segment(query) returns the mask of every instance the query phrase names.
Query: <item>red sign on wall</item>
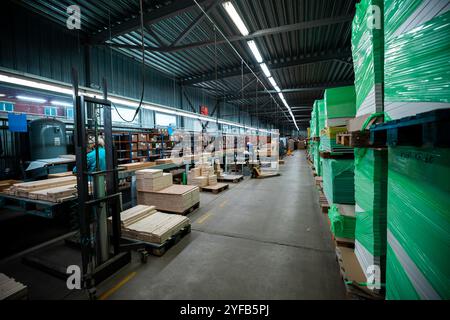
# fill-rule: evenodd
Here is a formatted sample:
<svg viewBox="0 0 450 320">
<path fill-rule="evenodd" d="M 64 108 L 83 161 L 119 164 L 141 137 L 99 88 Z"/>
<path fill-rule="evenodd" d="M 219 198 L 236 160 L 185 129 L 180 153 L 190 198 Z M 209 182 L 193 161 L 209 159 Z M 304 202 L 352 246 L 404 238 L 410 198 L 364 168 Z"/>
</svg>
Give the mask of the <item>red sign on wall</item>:
<svg viewBox="0 0 450 320">
<path fill-rule="evenodd" d="M 208 114 L 208 107 L 203 105 L 201 105 L 200 108 L 200 114 L 205 115 L 207 116 Z"/>
</svg>

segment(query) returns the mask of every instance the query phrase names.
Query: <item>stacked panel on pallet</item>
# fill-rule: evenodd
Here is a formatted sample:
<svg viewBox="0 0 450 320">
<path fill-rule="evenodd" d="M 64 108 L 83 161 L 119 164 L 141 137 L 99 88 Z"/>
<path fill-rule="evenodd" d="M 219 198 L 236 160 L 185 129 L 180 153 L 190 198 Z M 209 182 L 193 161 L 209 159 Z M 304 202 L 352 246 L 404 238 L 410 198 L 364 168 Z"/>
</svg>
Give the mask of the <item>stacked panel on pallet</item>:
<svg viewBox="0 0 450 320">
<path fill-rule="evenodd" d="M 388 163 L 387 242 L 386 299 L 450 299 L 450 258 L 448 253 L 450 246 L 450 148 L 439 148 L 398 146 L 389 148 Z"/>
<path fill-rule="evenodd" d="M 386 214 L 387 192 L 387 149 L 355 148 L 355 203 L 356 219 L 355 242 L 355 254 L 361 266 L 364 271 L 368 270 L 369 266 L 375 265 L 379 267 L 382 274 L 382 281 L 384 279 L 386 248 Z"/>
<path fill-rule="evenodd" d="M 383 21 L 377 21 L 372 25 L 369 24 L 369 19 L 373 14 L 369 7 L 376 6 L 380 9 L 380 14 L 383 9 L 383 0 L 363 0 L 356 5 L 356 12 L 352 24 L 352 35 L 351 39 L 352 47 L 352 53 L 355 77 L 356 109 L 356 117 L 383 111 L 383 72 L 384 56 L 383 25 Z"/>
<path fill-rule="evenodd" d="M 330 220 L 331 231 L 336 238 L 355 239 L 355 221 L 356 223 L 355 214 L 355 207 L 351 205 L 337 205 L 333 204 L 330 208 L 328 212 L 328 216 Z"/>
<path fill-rule="evenodd" d="M 172 175 L 167 173 L 163 173 L 162 170 L 156 169 L 146 169 L 136 171 L 137 185 L 137 200 L 138 204 L 153 206 L 158 210 L 182 214 L 200 202 L 199 188 L 195 186 L 173 185 L 172 182 Z"/>
<path fill-rule="evenodd" d="M 318 176 L 322 176 L 322 165 L 320 157 L 320 148 L 321 142 L 319 138 L 320 137 L 320 133 L 325 127 L 325 106 L 323 98 L 322 100 L 317 100 L 315 101 L 316 109 L 316 116 L 317 120 L 316 133 L 315 133 L 317 138 L 314 145 L 314 166 L 316 170 L 316 172 Z"/>
<path fill-rule="evenodd" d="M 336 143 L 336 135 L 337 133 L 346 131 L 346 124 L 347 120 L 353 118 L 355 115 L 355 87 L 353 86 L 326 89 L 324 94 L 323 119 L 324 127 L 321 128 L 320 135 L 320 151 L 346 153 L 352 153 L 353 149 Z"/>
<path fill-rule="evenodd" d="M 354 159 L 340 159 L 322 158 L 323 174 L 323 191 L 329 203 L 350 204 L 354 204 Z"/>
<path fill-rule="evenodd" d="M 393 119 L 398 119 L 436 109 L 450 108 L 450 66 L 448 59 L 450 48 L 450 5 L 448 0 L 417 0 L 413 1 L 395 0 L 384 0 L 384 14 L 385 66 L 384 70 L 385 86 L 384 98 L 385 112 Z"/>
</svg>

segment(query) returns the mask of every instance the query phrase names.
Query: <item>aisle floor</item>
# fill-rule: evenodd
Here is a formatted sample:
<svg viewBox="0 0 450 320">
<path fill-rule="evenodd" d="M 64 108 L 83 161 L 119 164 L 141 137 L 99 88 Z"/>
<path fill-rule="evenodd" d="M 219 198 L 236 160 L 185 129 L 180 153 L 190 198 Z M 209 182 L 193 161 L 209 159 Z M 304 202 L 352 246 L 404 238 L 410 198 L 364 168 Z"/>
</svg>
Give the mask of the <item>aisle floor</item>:
<svg viewBox="0 0 450 320">
<path fill-rule="evenodd" d="M 132 264 L 115 277 L 98 288 L 100 295 L 108 299 L 345 299 L 345 291 L 336 260 L 326 216 L 320 212 L 312 171 L 306 160 L 304 151 L 297 151 L 281 165 L 281 176 L 267 179 L 247 179 L 237 184 L 231 184 L 230 189 L 217 195 L 208 193 L 201 193 L 201 208 L 189 216 L 192 222 L 192 232 L 162 257 L 150 257 L 146 265 L 142 265 L 136 255 Z"/>
</svg>

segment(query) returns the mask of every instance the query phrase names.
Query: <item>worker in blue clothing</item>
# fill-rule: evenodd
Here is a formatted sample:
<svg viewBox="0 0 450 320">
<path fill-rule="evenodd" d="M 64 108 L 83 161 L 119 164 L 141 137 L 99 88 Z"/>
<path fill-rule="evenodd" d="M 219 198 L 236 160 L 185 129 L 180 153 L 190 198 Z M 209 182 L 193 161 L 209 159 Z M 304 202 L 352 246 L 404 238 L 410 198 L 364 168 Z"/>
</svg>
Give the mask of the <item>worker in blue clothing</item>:
<svg viewBox="0 0 450 320">
<path fill-rule="evenodd" d="M 96 166 L 96 156 L 95 141 L 95 137 L 90 137 L 88 141 L 87 152 L 87 171 L 89 172 L 93 172 L 97 171 Z M 99 136 L 98 139 L 98 144 L 99 166 L 99 170 L 101 171 L 105 171 L 106 169 L 105 147 L 103 138 Z M 73 173 L 77 173 L 77 168 L 75 167 L 74 166 Z"/>
</svg>

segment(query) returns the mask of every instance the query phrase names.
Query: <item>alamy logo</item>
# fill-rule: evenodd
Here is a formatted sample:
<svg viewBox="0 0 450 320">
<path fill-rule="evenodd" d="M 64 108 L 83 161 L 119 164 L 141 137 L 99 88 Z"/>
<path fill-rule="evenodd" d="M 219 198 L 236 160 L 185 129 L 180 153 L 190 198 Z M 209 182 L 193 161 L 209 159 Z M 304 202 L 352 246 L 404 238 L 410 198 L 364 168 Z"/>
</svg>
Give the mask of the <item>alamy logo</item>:
<svg viewBox="0 0 450 320">
<path fill-rule="evenodd" d="M 66 273 L 70 276 L 67 278 L 66 285 L 69 290 L 80 289 L 81 289 L 81 270 L 79 266 L 75 265 L 71 265 L 67 267 Z"/>
<path fill-rule="evenodd" d="M 367 27 L 370 29 L 381 29 L 381 10 L 379 6 L 375 5 L 370 5 L 367 9 L 367 15 L 368 17 L 366 23 L 367 21 Z"/>
<path fill-rule="evenodd" d="M 66 21 L 66 24 L 67 28 L 71 30 L 76 29 L 81 29 L 81 10 L 79 6 L 77 5 L 72 5 L 68 7 L 66 11 L 69 16 Z"/>
<path fill-rule="evenodd" d="M 380 267 L 377 265 L 372 265 L 368 266 L 366 271 L 367 283 L 367 288 L 371 290 L 377 289 L 377 290 L 381 289 L 381 274 Z"/>
</svg>

